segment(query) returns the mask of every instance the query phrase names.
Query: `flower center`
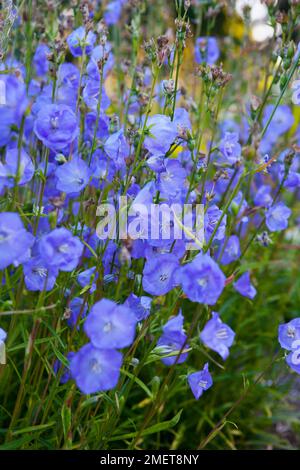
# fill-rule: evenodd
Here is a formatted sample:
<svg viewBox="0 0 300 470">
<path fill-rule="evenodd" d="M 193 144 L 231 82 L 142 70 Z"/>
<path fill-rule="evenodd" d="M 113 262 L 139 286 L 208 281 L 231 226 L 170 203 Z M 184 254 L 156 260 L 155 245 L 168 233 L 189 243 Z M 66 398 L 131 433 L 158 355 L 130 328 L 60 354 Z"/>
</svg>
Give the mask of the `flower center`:
<svg viewBox="0 0 300 470">
<path fill-rule="evenodd" d="M 38 275 L 43 278 L 45 278 L 47 276 L 48 272 L 46 268 L 38 267 L 37 267 L 33 269 L 33 273 Z"/>
<path fill-rule="evenodd" d="M 226 339 L 228 337 L 228 333 L 226 329 L 224 328 L 220 329 L 216 332 L 216 337 L 219 339 Z"/>
<path fill-rule="evenodd" d="M 59 121 L 58 116 L 54 116 L 50 118 L 50 122 L 52 129 L 57 129 L 58 127 Z"/>
<path fill-rule="evenodd" d="M 165 281 L 168 279 L 168 275 L 164 273 L 159 276 L 160 281 L 164 282 Z"/>
<path fill-rule="evenodd" d="M 205 388 L 207 385 L 207 381 L 201 380 L 200 380 L 198 384 L 200 386 L 198 387 Z"/>
<path fill-rule="evenodd" d="M 104 326 L 103 328 L 103 332 L 107 333 L 111 331 L 113 327 L 113 326 L 111 322 L 107 322 Z"/>
<path fill-rule="evenodd" d="M 67 244 L 62 244 L 59 248 L 58 252 L 59 251 L 61 253 L 67 253 L 69 250 L 69 248 Z"/>
<path fill-rule="evenodd" d="M 96 358 L 92 358 L 89 362 L 89 366 L 92 372 L 96 373 L 100 373 L 102 370 L 101 366 L 97 359 Z"/>
</svg>

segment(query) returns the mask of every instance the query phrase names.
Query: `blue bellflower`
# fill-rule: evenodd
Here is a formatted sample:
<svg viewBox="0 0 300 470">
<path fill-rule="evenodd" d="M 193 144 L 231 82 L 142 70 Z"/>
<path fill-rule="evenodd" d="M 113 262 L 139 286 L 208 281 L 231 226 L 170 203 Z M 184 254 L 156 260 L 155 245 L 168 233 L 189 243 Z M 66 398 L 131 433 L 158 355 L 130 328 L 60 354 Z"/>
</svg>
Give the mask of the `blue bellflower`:
<svg viewBox="0 0 300 470">
<path fill-rule="evenodd" d="M 86 55 L 90 55 L 93 49 L 94 45 L 96 41 L 96 35 L 90 31 L 87 34 L 85 28 L 81 26 L 74 31 L 69 35 L 67 39 L 67 43 L 73 56 L 76 57 L 82 56 L 84 51 Z"/>
<path fill-rule="evenodd" d="M 187 336 L 184 331 L 183 324 L 183 316 L 181 312 L 176 316 L 172 318 L 164 325 L 162 334 L 158 341 L 157 346 L 160 350 L 160 352 L 166 355 L 170 354 L 171 356 L 162 358 L 162 362 L 169 367 L 175 363 L 180 364 L 186 361 L 188 354 L 187 352 L 182 352 L 178 359 L 178 354 L 181 349 L 185 350 L 189 348 L 189 346 L 187 343 Z"/>
<path fill-rule="evenodd" d="M 71 193 L 77 193 L 84 189 L 88 184 L 91 173 L 89 168 L 86 162 L 80 158 L 74 157 L 72 160 L 62 165 L 57 168 L 55 174 L 57 178 L 57 183 L 56 185 L 57 189 L 68 194 Z"/>
<path fill-rule="evenodd" d="M 62 150 L 74 141 L 78 133 L 77 118 L 72 110 L 69 106 L 61 104 L 49 104 L 43 107 L 42 107 L 37 116 L 34 126 L 34 131 L 37 136 L 43 143 L 47 147 L 53 150 Z"/>
<path fill-rule="evenodd" d="M 144 146 L 151 154 L 156 155 L 164 155 L 169 149 L 171 145 L 175 140 L 178 134 L 177 126 L 175 122 L 172 122 L 170 117 L 160 114 L 148 117 L 147 126 L 148 132 L 146 135 L 144 142 Z"/>
<path fill-rule="evenodd" d="M 243 296 L 252 299 L 255 297 L 257 292 L 255 288 L 251 283 L 250 278 L 250 274 L 249 272 L 245 272 L 233 285 L 236 291 L 240 293 Z"/>
<path fill-rule="evenodd" d="M 94 346 L 99 348 L 106 349 L 122 348 L 131 345 L 134 339 L 137 320 L 133 312 L 127 306 L 119 305 L 112 301 L 107 299 L 102 299 L 93 306 L 85 322 L 84 329 Z"/>
<path fill-rule="evenodd" d="M 287 364 L 296 372 L 300 375 L 300 318 L 296 318 L 287 323 L 279 325 L 278 332 L 278 339 L 281 347 L 291 352 L 285 358 Z"/>
<path fill-rule="evenodd" d="M 210 65 L 214 64 L 218 59 L 220 55 L 220 52 L 216 38 L 212 37 L 199 37 L 196 39 L 195 50 L 195 59 L 197 63 L 206 63 Z"/>
<path fill-rule="evenodd" d="M 175 281 L 175 271 L 179 268 L 179 264 L 178 260 L 175 255 L 169 254 L 160 254 L 162 255 L 157 255 L 147 260 L 143 272 L 143 287 L 145 291 L 153 295 L 164 295 L 171 290 L 177 285 Z"/>
<path fill-rule="evenodd" d="M 117 385 L 120 373 L 120 369 L 122 364 L 122 354 L 119 352 L 112 349 L 105 349 L 105 350 L 94 347 L 90 342 L 81 348 L 70 360 L 70 369 L 72 378 L 74 379 L 78 387 L 84 394 L 88 394 L 110 390 Z"/>
<path fill-rule="evenodd" d="M 282 202 L 278 202 L 280 203 L 275 204 L 268 209 L 266 213 L 266 224 L 268 228 L 271 232 L 281 231 L 287 228 L 288 224 L 288 220 L 291 214 L 291 210 Z"/>
<path fill-rule="evenodd" d="M 235 334 L 233 330 L 229 326 L 222 322 L 220 318 L 218 313 L 212 311 L 212 317 L 206 324 L 204 328 L 200 334 L 200 339 L 206 346 L 215 351 L 221 356 L 224 361 L 229 355 L 229 349 L 232 344 L 234 340 Z"/>
<path fill-rule="evenodd" d="M 210 373 L 208 369 L 208 363 L 206 363 L 202 371 L 195 372 L 188 375 L 188 382 L 194 396 L 197 400 L 200 398 L 204 391 L 208 390 L 213 384 L 213 381 Z"/>
<path fill-rule="evenodd" d="M 190 300 L 192 301 L 210 305 L 214 305 L 217 301 L 223 290 L 225 285 L 225 276 L 217 264 L 209 255 L 199 253 L 194 260 L 182 267 L 178 274 L 177 278 L 180 279 L 183 291 Z"/>
<path fill-rule="evenodd" d="M 17 213 L 8 212 L 0 213 L 0 269 L 4 269 L 13 263 L 18 261 L 32 246 L 35 240 L 33 235 L 26 231 L 20 217 Z"/>
<path fill-rule="evenodd" d="M 45 290 L 48 291 L 53 289 L 58 273 L 58 269 L 55 267 L 49 267 L 42 258 L 38 257 L 31 258 L 23 264 L 24 277 L 26 288 L 31 291 L 41 291 Z"/>
<path fill-rule="evenodd" d="M 83 251 L 84 246 L 78 237 L 73 236 L 71 232 L 66 229 L 65 227 L 55 229 L 49 233 L 42 236 L 39 242 L 38 246 L 40 257 L 43 259 L 47 266 L 59 269 L 60 270 L 70 272 L 77 266 Z"/>
</svg>

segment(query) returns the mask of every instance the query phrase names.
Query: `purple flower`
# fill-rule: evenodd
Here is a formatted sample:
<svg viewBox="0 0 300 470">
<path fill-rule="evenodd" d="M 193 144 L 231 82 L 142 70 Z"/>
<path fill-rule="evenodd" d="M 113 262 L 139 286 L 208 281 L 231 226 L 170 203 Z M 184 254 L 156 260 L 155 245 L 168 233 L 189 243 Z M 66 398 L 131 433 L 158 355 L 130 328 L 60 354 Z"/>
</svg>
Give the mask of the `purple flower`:
<svg viewBox="0 0 300 470">
<path fill-rule="evenodd" d="M 58 269 L 55 267 L 48 267 L 43 259 L 39 257 L 29 258 L 29 260 L 23 264 L 24 277 L 26 288 L 31 291 L 48 291 L 53 289 L 58 273 Z"/>
<path fill-rule="evenodd" d="M 252 299 L 255 297 L 257 292 L 255 288 L 251 283 L 250 278 L 250 274 L 249 272 L 245 272 L 233 285 L 236 291 L 240 293 L 241 295 L 249 298 Z"/>
<path fill-rule="evenodd" d="M 84 248 L 82 243 L 78 237 L 74 237 L 70 231 L 62 227 L 55 229 L 48 234 L 46 234 L 40 239 L 38 247 L 41 258 L 44 260 L 47 266 L 56 268 L 60 270 L 69 272 L 76 268 Z"/>
<path fill-rule="evenodd" d="M 241 253 L 240 250 L 240 243 L 239 238 L 235 235 L 231 235 L 228 239 L 226 244 L 226 241 L 224 242 L 226 245 L 222 255 L 221 262 L 222 265 L 227 265 L 234 261 L 235 261 L 239 258 Z"/>
<path fill-rule="evenodd" d="M 1 328 L 0 329 L 0 343 L 5 341 L 6 337 L 7 337 L 7 333 Z"/>
<path fill-rule="evenodd" d="M 92 281 L 97 280 L 98 274 L 96 271 L 96 266 L 81 272 L 77 277 L 77 280 L 80 286 L 83 287 L 90 286 L 90 293 L 93 293 L 96 289 L 96 283 Z"/>
<path fill-rule="evenodd" d="M 167 160 L 165 164 L 165 171 L 162 171 L 159 176 L 159 189 L 161 192 L 162 197 L 170 198 L 175 197 L 179 190 L 180 192 L 184 186 L 185 180 L 187 176 L 186 170 L 182 166 L 178 160 Z"/>
<path fill-rule="evenodd" d="M 91 173 L 87 164 L 85 161 L 79 158 L 75 157 L 70 161 L 62 165 L 57 168 L 55 174 L 57 178 L 57 182 L 56 187 L 57 189 L 66 193 L 75 193 L 79 192 L 87 186 Z"/>
<path fill-rule="evenodd" d="M 136 326 L 136 318 L 134 314 L 127 306 L 119 305 L 112 301 L 107 299 L 102 299 L 93 306 L 85 322 L 84 328 L 87 335 L 95 347 L 107 349 L 122 348 L 131 345 L 134 339 Z"/>
<path fill-rule="evenodd" d="M 206 346 L 215 351 L 221 356 L 225 361 L 229 354 L 229 348 L 232 344 L 234 340 L 235 334 L 229 326 L 222 322 L 220 318 L 218 313 L 212 311 L 212 318 L 206 324 L 203 330 L 200 334 L 200 339 Z"/>
<path fill-rule="evenodd" d="M 179 266 L 178 259 L 174 255 L 170 254 L 164 254 L 160 255 L 157 255 L 147 260 L 143 272 L 143 287 L 145 291 L 153 295 L 164 295 L 171 290 L 177 285 L 175 281 L 175 273 Z"/>
<path fill-rule="evenodd" d="M 177 316 L 172 318 L 164 325 L 162 334 L 158 341 L 157 346 L 159 348 L 160 352 L 166 355 L 178 352 L 183 348 L 188 350 L 189 346 L 187 343 L 187 336 L 184 331 L 183 326 L 183 317 L 181 311 Z M 183 363 L 187 359 L 188 353 L 185 352 L 180 354 L 180 356 L 177 360 L 178 354 L 171 355 L 168 357 L 162 358 L 162 361 L 165 365 L 170 366 L 176 362 L 178 364 Z"/>
<path fill-rule="evenodd" d="M 19 178 L 18 183 L 20 185 L 24 185 L 29 182 L 32 178 L 34 174 L 34 166 L 31 159 L 25 151 L 26 150 L 21 149 L 19 155 L 19 151 L 16 147 L 16 149 L 8 149 L 6 155 L 6 163 L 4 166 L 0 161 L 0 182 L 2 178 L 3 178 L 3 184 L 9 187 L 13 187 L 15 185 L 17 174 Z M 3 167 L 5 178 L 1 174 L 1 167 Z M 17 170 L 19 165 L 19 171 Z"/>
<path fill-rule="evenodd" d="M 208 369 L 208 363 L 206 363 L 202 371 L 195 372 L 188 375 L 188 382 L 193 394 L 197 400 L 200 398 L 204 391 L 208 389 L 213 385 L 213 381 L 210 373 Z"/>
<path fill-rule="evenodd" d="M 282 202 L 279 202 L 268 209 L 266 213 L 266 224 L 268 228 L 271 232 L 283 230 L 287 228 L 288 224 L 288 219 L 290 216 L 292 211 Z"/>
<path fill-rule="evenodd" d="M 104 14 L 104 19 L 107 25 L 112 25 L 116 24 L 119 20 L 121 15 L 123 6 L 127 1 L 128 0 L 111 0 L 107 5 Z"/>
<path fill-rule="evenodd" d="M 291 108 L 287 105 L 279 105 L 277 108 L 267 131 L 267 135 L 271 137 L 272 141 L 276 142 L 278 136 L 283 134 L 287 132 L 292 126 L 294 122 L 294 117 L 292 113 Z M 274 109 L 274 105 L 266 105 L 263 118 L 263 125 L 266 125 Z"/>
<path fill-rule="evenodd" d="M 106 153 L 113 161 L 116 165 L 120 170 L 125 164 L 125 160 L 129 155 L 130 148 L 125 138 L 123 129 L 120 129 L 119 131 L 111 135 L 106 141 L 104 145 L 104 149 Z"/>
<path fill-rule="evenodd" d="M 241 159 L 241 150 L 242 150 L 241 146 L 238 141 L 239 137 L 237 133 L 226 132 L 224 137 L 221 141 L 219 145 L 219 148 L 226 162 L 230 164 L 234 164 Z"/>
<path fill-rule="evenodd" d="M 294 318 L 290 322 L 283 324 L 279 325 L 278 332 L 278 339 L 281 347 L 287 350 L 292 351 L 300 346 L 300 318 Z M 298 345 L 295 345 L 295 341 L 299 341 Z"/>
<path fill-rule="evenodd" d="M 157 114 L 148 118 L 147 123 L 147 131 L 144 143 L 145 148 L 152 154 L 161 155 L 166 153 L 178 135 L 177 126 L 175 122 L 172 122 L 170 117 L 163 115 Z"/>
<path fill-rule="evenodd" d="M 140 322 L 141 321 L 147 318 L 150 314 L 151 310 L 152 298 L 151 298 L 147 296 L 143 296 L 139 297 L 132 293 L 131 293 L 124 303 L 124 305 L 129 307 L 134 314 L 136 318 L 136 320 Z"/>
<path fill-rule="evenodd" d="M 287 323 L 279 325 L 278 332 L 278 339 L 281 347 L 291 352 L 285 359 L 287 364 L 300 375 L 300 318 L 296 318 Z"/>
<path fill-rule="evenodd" d="M 39 44 L 36 50 L 33 58 L 33 62 L 38 76 L 43 76 L 47 74 L 48 72 L 49 66 L 49 62 L 47 58 L 47 57 L 50 52 L 50 48 L 45 44 Z"/>
<path fill-rule="evenodd" d="M 19 215 L 16 213 L 4 212 L 0 214 L 0 269 L 4 269 L 11 264 L 18 261 L 31 247 L 35 240 L 33 235 L 26 231 L 21 220 Z"/>
<path fill-rule="evenodd" d="M 266 207 L 270 206 L 273 200 L 271 193 L 271 187 L 267 185 L 262 185 L 255 191 L 254 198 L 254 202 L 256 206 L 259 206 Z"/>
<path fill-rule="evenodd" d="M 122 354 L 112 349 L 106 350 L 96 348 L 90 342 L 84 346 L 71 358 L 70 365 L 71 376 L 75 381 L 79 389 L 85 394 L 106 391 L 112 389 L 117 385 L 120 373 L 120 369 L 122 364 Z"/>
<path fill-rule="evenodd" d="M 289 354 L 286 358 L 286 362 L 293 370 L 299 374 L 300 374 L 300 347 L 297 348 L 299 349 L 296 349 Z M 300 341 L 299 344 L 300 346 Z"/>
<path fill-rule="evenodd" d="M 69 35 L 67 39 L 67 43 L 73 56 L 76 57 L 82 56 L 84 51 L 86 55 L 90 55 L 96 40 L 96 35 L 90 31 L 87 34 L 85 28 L 81 26 L 74 31 Z"/>
<path fill-rule="evenodd" d="M 201 63 L 205 62 L 210 65 L 214 64 L 218 59 L 220 55 L 218 44 L 216 38 L 212 37 L 200 37 L 196 39 L 195 50 L 195 59 L 197 63 Z"/>
<path fill-rule="evenodd" d="M 61 85 L 66 86 L 73 89 L 77 91 L 78 87 L 79 87 L 80 77 L 80 73 L 78 69 L 74 64 L 70 63 L 63 63 L 59 66 L 58 71 L 58 83 L 61 87 Z"/>
<path fill-rule="evenodd" d="M 183 291 L 191 301 L 212 305 L 216 303 L 224 288 L 225 284 L 225 276 L 217 264 L 209 255 L 200 253 L 195 257 L 193 261 L 182 267 L 177 276 L 181 283 Z"/>
<path fill-rule="evenodd" d="M 83 97 L 84 101 L 88 107 L 97 112 L 98 103 L 100 98 L 101 93 L 101 110 L 104 110 L 108 108 L 110 104 L 110 100 L 107 95 L 105 91 L 104 85 L 100 91 L 100 79 L 94 80 L 96 79 L 89 79 L 86 84 L 83 91 Z"/>
<path fill-rule="evenodd" d="M 53 150 L 62 150 L 74 140 L 77 136 L 78 132 L 77 119 L 74 113 L 70 107 L 66 105 L 53 104 L 49 104 L 43 107 L 42 107 L 37 116 L 34 126 L 34 131 L 37 136 L 43 143 L 47 147 Z"/>
</svg>

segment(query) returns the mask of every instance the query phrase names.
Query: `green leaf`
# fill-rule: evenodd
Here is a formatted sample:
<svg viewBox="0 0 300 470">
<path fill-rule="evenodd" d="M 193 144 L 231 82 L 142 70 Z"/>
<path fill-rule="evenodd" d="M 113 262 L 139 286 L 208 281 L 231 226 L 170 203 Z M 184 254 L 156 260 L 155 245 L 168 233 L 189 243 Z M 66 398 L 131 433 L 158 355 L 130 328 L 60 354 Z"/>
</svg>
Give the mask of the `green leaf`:
<svg viewBox="0 0 300 470">
<path fill-rule="evenodd" d="M 177 425 L 180 419 L 183 410 L 180 410 L 171 420 L 158 423 L 146 429 L 141 433 L 141 437 L 157 433 L 166 430 L 168 430 Z M 139 432 L 140 431 L 135 431 L 137 432 L 128 433 L 123 435 L 119 435 L 111 438 L 110 441 L 115 441 L 127 439 L 135 438 Z"/>
</svg>

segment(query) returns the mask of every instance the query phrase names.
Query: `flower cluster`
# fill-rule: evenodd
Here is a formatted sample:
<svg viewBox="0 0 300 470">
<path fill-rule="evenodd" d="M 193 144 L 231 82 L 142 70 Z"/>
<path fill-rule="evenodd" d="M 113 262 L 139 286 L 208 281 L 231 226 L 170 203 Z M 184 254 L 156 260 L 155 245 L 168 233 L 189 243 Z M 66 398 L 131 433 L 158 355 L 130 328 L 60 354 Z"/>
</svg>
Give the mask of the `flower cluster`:
<svg viewBox="0 0 300 470">
<path fill-rule="evenodd" d="M 126 368 L 140 352 L 140 341 L 147 342 L 171 370 L 180 365 L 196 399 L 212 386 L 213 380 L 206 363 L 193 373 L 189 352 L 208 348 L 226 361 L 235 338 L 234 320 L 226 311 L 226 296 L 248 303 L 260 295 L 254 266 L 244 260 L 251 249 L 254 258 L 295 221 L 292 216 L 293 202 L 299 197 L 300 173 L 299 131 L 289 102 L 282 103 L 282 96 L 274 100 L 270 89 L 264 103 L 249 100 L 237 116 L 228 107 L 219 112 L 230 78 L 219 60 L 227 47 L 218 37 L 199 35 L 194 42 L 194 68 L 198 68 L 193 77 L 197 85 L 193 91 L 180 86 L 179 72 L 185 47 L 189 47 L 190 26 L 185 15 L 177 21 L 175 38 L 164 35 L 145 44 L 146 56 L 141 65 L 121 63 L 111 42 L 109 27 L 117 24 L 123 12 L 136 12 L 134 2 L 120 0 L 104 2 L 102 21 L 88 8 L 81 26 L 73 28 L 59 44 L 41 42 L 35 46 L 30 72 L 16 57 L 8 56 L 0 66 L 8 100 L 1 105 L 0 140 L 0 193 L 3 210 L 0 214 L 0 263 L 1 281 L 20 300 L 50 307 L 50 299 L 60 300 L 51 330 L 66 335 L 65 364 L 61 365 L 62 353 L 53 357 L 53 368 L 64 384 L 71 377 L 83 394 L 109 391 L 118 385 L 122 366 Z M 97 207 L 106 203 L 119 210 L 119 197 L 128 197 L 129 205 L 124 209 L 131 229 L 126 237 L 101 239 L 97 230 Z M 286 362 L 299 373 L 300 319 L 295 319 L 279 328 L 279 343 L 289 351 Z M 199 241 L 184 224 L 180 225 L 175 208 L 203 206 L 203 240 Z M 149 230 L 148 220 L 152 217 L 151 205 L 161 203 L 161 211 Z M 291 78 L 299 59 L 297 55 L 286 66 Z M 136 29 L 140 22 L 135 18 L 129 29 L 138 43 Z M 124 84 L 114 89 L 116 75 L 122 74 Z M 0 327 L 0 352 L 7 334 Z M 201 319 L 192 317 L 190 311 L 202 311 Z M 179 228 L 183 234 L 181 240 L 174 235 Z M 128 348 L 125 362 L 121 351 Z M 137 328 L 141 335 L 134 342 Z M 67 333 L 60 326 L 65 321 Z"/>
</svg>

